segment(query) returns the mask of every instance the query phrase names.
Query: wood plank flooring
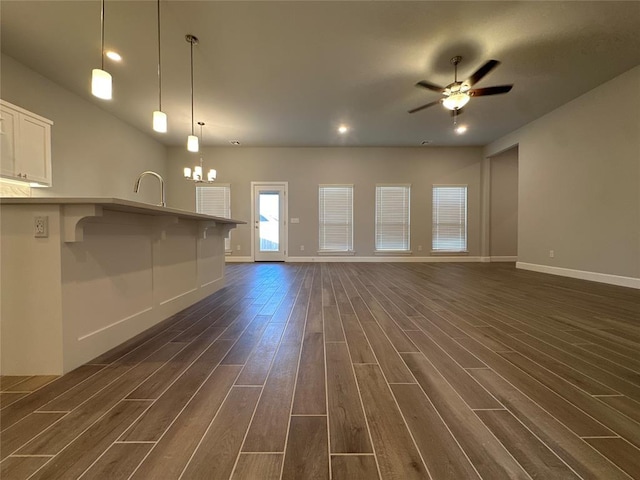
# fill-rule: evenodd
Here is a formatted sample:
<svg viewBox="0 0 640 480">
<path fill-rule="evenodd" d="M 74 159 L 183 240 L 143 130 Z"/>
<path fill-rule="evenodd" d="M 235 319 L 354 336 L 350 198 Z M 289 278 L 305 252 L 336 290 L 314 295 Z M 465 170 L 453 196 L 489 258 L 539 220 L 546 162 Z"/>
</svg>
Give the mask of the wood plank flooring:
<svg viewBox="0 0 640 480">
<path fill-rule="evenodd" d="M 324 263 L 294 264 L 228 264 L 227 287 L 63 377 L 4 377 L 0 379 L 0 479 L 205 479 L 212 480 L 535 479 L 640 479 L 640 291 L 518 270 L 512 264 Z"/>
</svg>

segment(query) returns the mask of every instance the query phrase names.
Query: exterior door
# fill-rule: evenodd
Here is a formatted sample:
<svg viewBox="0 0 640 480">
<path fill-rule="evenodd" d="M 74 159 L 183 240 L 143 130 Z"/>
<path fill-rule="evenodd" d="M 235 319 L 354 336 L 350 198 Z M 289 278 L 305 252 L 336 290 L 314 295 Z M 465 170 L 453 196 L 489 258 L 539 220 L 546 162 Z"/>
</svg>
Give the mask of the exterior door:
<svg viewBox="0 0 640 480">
<path fill-rule="evenodd" d="M 262 184 L 255 183 L 253 188 L 254 204 L 253 212 L 254 232 L 254 261 L 284 261 L 286 256 L 286 183 Z"/>
</svg>

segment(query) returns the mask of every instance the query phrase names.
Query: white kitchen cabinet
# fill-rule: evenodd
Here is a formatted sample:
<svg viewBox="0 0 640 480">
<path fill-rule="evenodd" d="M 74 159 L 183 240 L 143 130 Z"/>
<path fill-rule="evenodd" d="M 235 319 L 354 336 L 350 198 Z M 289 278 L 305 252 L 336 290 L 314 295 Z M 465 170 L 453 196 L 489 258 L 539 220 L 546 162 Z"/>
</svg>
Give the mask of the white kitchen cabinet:
<svg viewBox="0 0 640 480">
<path fill-rule="evenodd" d="M 37 186 L 51 186 L 51 131 L 52 121 L 0 99 L 0 146 L 1 150 L 0 165 L 0 177 L 15 180 Z"/>
</svg>

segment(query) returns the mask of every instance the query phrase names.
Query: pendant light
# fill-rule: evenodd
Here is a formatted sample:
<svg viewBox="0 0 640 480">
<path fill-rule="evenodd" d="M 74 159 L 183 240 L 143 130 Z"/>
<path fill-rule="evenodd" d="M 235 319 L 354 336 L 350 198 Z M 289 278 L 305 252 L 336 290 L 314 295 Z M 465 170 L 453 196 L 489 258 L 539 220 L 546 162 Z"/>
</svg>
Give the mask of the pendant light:
<svg viewBox="0 0 640 480">
<path fill-rule="evenodd" d="M 161 31 L 160 8 L 160 0 L 157 0 L 157 26 L 158 48 L 158 82 L 159 104 L 158 110 L 153 112 L 153 130 L 160 133 L 167 133 L 167 115 L 162 110 L 162 84 L 161 61 Z"/>
<path fill-rule="evenodd" d="M 191 63 L 191 127 L 192 125 L 191 133 L 188 137 L 187 142 L 187 147 L 188 151 L 193 152 L 199 152 L 199 142 L 198 138 L 194 133 L 194 94 L 193 59 L 193 46 L 198 44 L 198 39 L 193 35 L 189 34 L 185 36 L 186 41 L 190 44 Z"/>
<path fill-rule="evenodd" d="M 101 99 L 110 100 L 112 99 L 112 78 L 110 74 L 104 70 L 104 22 L 105 0 L 101 0 L 101 69 L 92 69 L 92 75 L 91 90 L 93 95 Z"/>
<path fill-rule="evenodd" d="M 184 168 L 184 175 L 185 179 L 191 180 L 197 183 L 201 183 L 205 181 L 203 178 L 203 156 L 201 153 L 200 157 L 199 164 L 194 167 L 193 171 L 188 167 Z M 207 174 L 207 178 L 206 182 L 212 183 L 216 180 L 217 174 L 216 169 L 210 169 Z M 197 122 L 200 127 L 200 138 L 203 138 L 202 129 L 205 124 L 204 122 Z"/>
</svg>

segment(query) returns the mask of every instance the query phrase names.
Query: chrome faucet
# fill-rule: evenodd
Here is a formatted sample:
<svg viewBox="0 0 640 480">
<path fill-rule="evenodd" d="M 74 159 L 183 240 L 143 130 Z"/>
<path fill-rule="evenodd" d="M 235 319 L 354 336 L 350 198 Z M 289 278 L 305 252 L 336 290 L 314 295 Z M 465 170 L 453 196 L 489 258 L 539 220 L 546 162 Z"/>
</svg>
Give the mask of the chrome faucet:
<svg viewBox="0 0 640 480">
<path fill-rule="evenodd" d="M 161 195 L 161 201 L 160 206 L 166 207 L 165 195 L 164 182 L 162 176 L 155 172 L 151 171 L 143 171 L 139 176 L 135 183 L 134 188 L 134 193 L 138 193 L 140 183 L 142 178 L 146 175 L 150 175 L 154 176 L 158 179 L 160 183 Z"/>
</svg>

